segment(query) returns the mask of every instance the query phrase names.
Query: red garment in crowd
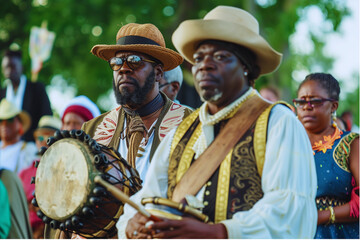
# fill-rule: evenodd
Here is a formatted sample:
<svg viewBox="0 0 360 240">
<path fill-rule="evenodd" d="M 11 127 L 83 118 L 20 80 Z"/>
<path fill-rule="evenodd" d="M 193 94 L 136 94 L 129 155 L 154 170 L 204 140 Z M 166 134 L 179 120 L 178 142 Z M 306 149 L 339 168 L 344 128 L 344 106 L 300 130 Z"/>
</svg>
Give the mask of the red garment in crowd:
<svg viewBox="0 0 360 240">
<path fill-rule="evenodd" d="M 45 223 L 37 216 L 35 208 L 33 207 L 32 206 L 31 202 L 33 198 L 33 193 L 35 190 L 35 184 L 31 184 L 31 178 L 35 176 L 37 168 L 35 166 L 35 161 L 39 161 L 40 160 L 35 160 L 30 167 L 27 168 L 23 170 L 19 173 L 19 176 L 23 184 L 24 189 L 28 204 L 29 204 L 29 213 L 30 223 L 32 228 L 35 228 Z"/>
</svg>

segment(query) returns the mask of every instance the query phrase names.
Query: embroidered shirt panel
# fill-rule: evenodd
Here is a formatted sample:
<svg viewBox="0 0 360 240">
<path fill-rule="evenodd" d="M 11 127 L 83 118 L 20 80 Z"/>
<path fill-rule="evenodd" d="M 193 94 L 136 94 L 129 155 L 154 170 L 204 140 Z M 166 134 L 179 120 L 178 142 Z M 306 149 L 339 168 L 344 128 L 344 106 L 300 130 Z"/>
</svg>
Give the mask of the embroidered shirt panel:
<svg viewBox="0 0 360 240">
<path fill-rule="evenodd" d="M 349 157 L 351 149 L 350 146 L 353 140 L 360 136 L 358 135 L 360 134 L 353 132 L 349 132 L 345 137 L 344 135 L 336 146 L 335 146 L 333 154 L 333 158 L 337 165 L 342 169 L 348 172 L 350 172 L 349 163 Z"/>
</svg>

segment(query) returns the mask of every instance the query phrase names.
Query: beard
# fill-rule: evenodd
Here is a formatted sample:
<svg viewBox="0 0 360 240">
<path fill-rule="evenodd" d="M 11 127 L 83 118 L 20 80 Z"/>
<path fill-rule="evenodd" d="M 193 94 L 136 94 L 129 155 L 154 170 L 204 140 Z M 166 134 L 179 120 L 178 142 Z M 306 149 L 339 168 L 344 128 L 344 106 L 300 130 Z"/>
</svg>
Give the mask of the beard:
<svg viewBox="0 0 360 240">
<path fill-rule="evenodd" d="M 200 93 L 199 95 L 202 102 L 215 102 L 221 98 L 223 94 L 224 93 L 217 89 L 215 89 L 214 93 L 210 95 L 208 95 L 204 93 Z"/>
<path fill-rule="evenodd" d="M 115 81 L 115 79 L 113 79 L 113 88 L 116 100 L 119 105 L 127 105 L 131 107 L 135 107 L 141 105 L 144 101 L 148 93 L 152 90 L 155 83 L 155 74 L 154 70 L 150 72 L 146 79 L 145 83 L 143 87 L 140 87 L 140 86 L 137 80 L 131 77 L 128 78 L 134 83 L 135 87 L 135 91 L 131 92 L 126 88 L 125 88 L 121 91 L 119 90 L 119 86 L 116 86 Z"/>
</svg>

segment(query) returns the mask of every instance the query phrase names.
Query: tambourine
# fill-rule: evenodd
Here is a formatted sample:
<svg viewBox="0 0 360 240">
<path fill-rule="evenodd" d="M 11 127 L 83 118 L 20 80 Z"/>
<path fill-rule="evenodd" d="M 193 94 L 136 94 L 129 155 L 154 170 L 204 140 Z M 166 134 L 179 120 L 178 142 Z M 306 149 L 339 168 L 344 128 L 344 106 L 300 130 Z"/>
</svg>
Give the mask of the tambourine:
<svg viewBox="0 0 360 240">
<path fill-rule="evenodd" d="M 101 238 L 114 236 L 116 232 L 115 224 L 123 212 L 123 203 L 115 198 L 103 187 L 94 182 L 95 175 L 100 177 L 127 195 L 131 195 L 138 191 L 141 187 L 141 181 L 136 170 L 129 165 L 120 155 L 116 150 L 99 144 L 82 130 L 73 131 L 57 131 L 54 136 L 48 139 L 47 143 L 50 148 L 42 148 L 39 153 L 43 154 L 39 163 L 35 179 L 35 196 L 33 200 L 33 204 L 39 207 L 38 216 L 52 228 L 75 233 L 86 238 Z"/>
</svg>

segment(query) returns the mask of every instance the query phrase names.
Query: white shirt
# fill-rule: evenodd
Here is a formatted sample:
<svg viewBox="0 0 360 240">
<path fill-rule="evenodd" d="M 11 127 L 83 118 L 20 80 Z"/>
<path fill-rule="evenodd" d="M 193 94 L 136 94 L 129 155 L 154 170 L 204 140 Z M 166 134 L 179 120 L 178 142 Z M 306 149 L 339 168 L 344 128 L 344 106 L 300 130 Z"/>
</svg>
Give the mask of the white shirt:
<svg viewBox="0 0 360 240">
<path fill-rule="evenodd" d="M 282 105 L 277 105 L 271 110 L 267 133 L 268 137 L 266 145 L 265 160 L 261 181 L 264 196 L 249 210 L 235 213 L 232 218 L 221 222 L 226 226 L 229 238 L 303 238 L 313 238 L 317 225 L 317 211 L 315 201 L 317 183 L 315 166 L 310 142 L 304 128 L 291 111 Z M 172 130 L 163 140 L 155 153 L 143 186 L 142 190 L 130 198 L 139 204 L 142 197 L 152 197 L 157 196 L 167 198 L 169 154 L 171 143 L 176 130 Z M 128 220 L 135 215 L 136 211 L 126 204 L 122 215 L 116 225 L 118 229 L 119 238 L 126 238 L 125 231 Z M 202 201 L 204 192 L 200 190 L 196 197 Z"/>
<path fill-rule="evenodd" d="M 24 141 L 20 141 L 16 143 L 8 146 L 4 148 L 2 148 L 3 143 L 1 141 L 0 144 L 0 169 L 2 168 L 7 169 L 17 174 L 22 170 L 30 166 L 36 157 L 37 148 L 33 142 L 27 142 L 24 146 Z"/>
<path fill-rule="evenodd" d="M 23 74 L 20 78 L 20 82 L 16 92 L 14 92 L 14 90 L 10 80 L 8 79 L 6 80 L 7 84 L 6 95 L 6 99 L 10 102 L 16 105 L 18 109 L 22 109 L 24 94 L 25 94 L 26 82 L 26 76 L 24 75 Z"/>
<path fill-rule="evenodd" d="M 145 181 L 144 180 L 150 164 L 150 153 L 154 137 L 154 132 L 156 131 L 152 131 L 150 136 L 146 144 L 144 143 L 146 142 L 145 138 L 143 138 L 139 146 L 139 147 L 144 149 L 146 151 L 141 151 L 141 149 L 139 149 L 138 154 L 142 155 L 141 157 L 137 157 L 135 161 L 136 168 L 140 176 L 141 180 Z M 127 159 L 127 155 L 128 149 L 126 143 L 126 139 L 124 138 L 120 138 L 120 142 L 118 151 L 121 155 L 123 158 Z M 149 133 L 151 130 L 155 125 L 157 121 L 156 119 L 150 128 Z M 126 118 L 125 116 L 124 125 L 124 130 L 126 127 Z"/>
</svg>

